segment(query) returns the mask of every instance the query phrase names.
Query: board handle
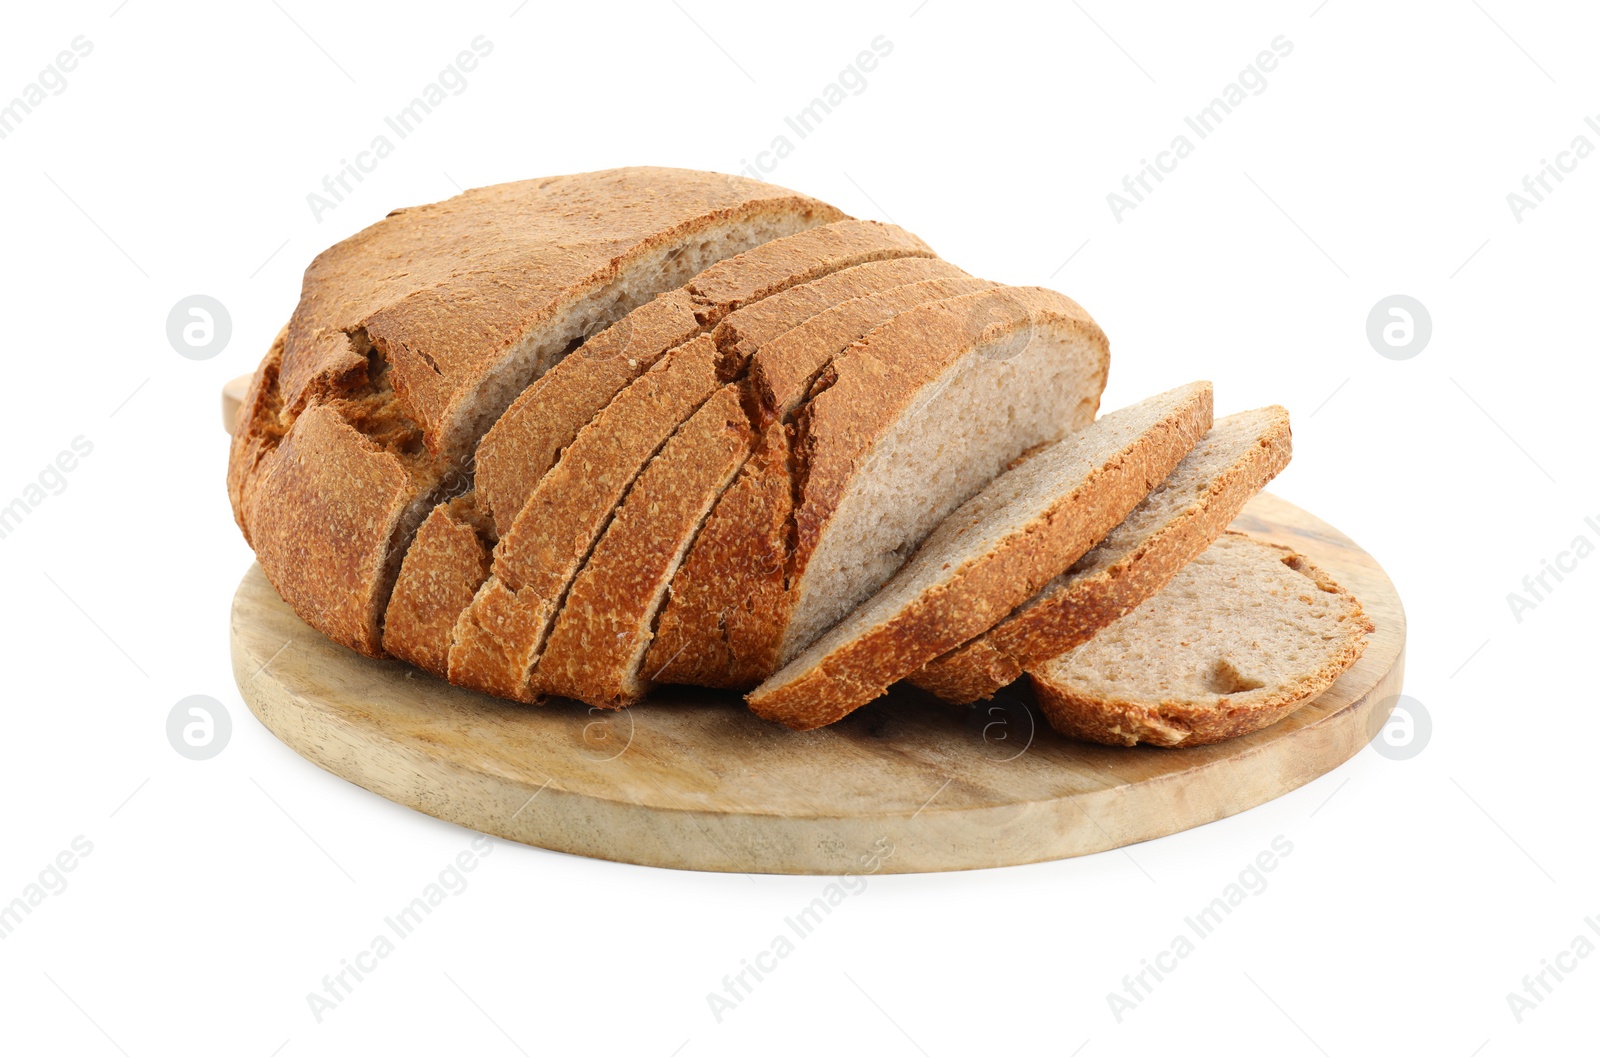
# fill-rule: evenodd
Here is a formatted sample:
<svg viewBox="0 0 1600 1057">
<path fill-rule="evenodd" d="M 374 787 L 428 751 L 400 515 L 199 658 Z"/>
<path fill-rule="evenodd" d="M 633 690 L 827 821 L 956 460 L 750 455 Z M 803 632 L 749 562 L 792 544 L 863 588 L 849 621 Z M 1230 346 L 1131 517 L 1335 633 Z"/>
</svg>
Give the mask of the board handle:
<svg viewBox="0 0 1600 1057">
<path fill-rule="evenodd" d="M 254 378 L 254 374 L 247 374 L 232 379 L 223 386 L 221 396 L 223 425 L 226 432 L 231 436 L 235 431 L 238 413 L 247 395 Z"/>
</svg>

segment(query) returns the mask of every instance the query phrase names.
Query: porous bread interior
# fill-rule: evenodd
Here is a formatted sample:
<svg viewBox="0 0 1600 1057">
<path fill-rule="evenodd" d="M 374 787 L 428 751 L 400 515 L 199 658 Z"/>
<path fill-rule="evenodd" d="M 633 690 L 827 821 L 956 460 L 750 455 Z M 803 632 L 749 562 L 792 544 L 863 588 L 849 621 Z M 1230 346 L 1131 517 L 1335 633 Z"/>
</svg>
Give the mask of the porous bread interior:
<svg viewBox="0 0 1600 1057">
<path fill-rule="evenodd" d="M 1077 328 L 1051 320 L 1039 320 L 1027 348 L 1005 359 L 988 354 L 993 345 L 978 346 L 954 362 L 873 444 L 839 502 L 796 586 L 801 588 L 785 632 L 778 662 L 785 664 L 891 578 L 917 546 L 950 512 L 975 494 L 1023 451 L 1090 424 L 1098 405 L 1097 397 L 1081 398 L 1073 394 L 1100 393 L 1098 350 Z M 1002 346 L 1008 339 L 1003 334 L 993 340 Z"/>
<path fill-rule="evenodd" d="M 1189 386 L 1108 414 L 1076 433 L 1036 451 L 990 482 L 983 490 L 943 521 L 911 558 L 877 594 L 826 633 L 790 665 L 791 675 L 798 675 L 837 648 L 896 616 L 931 587 L 952 579 L 970 563 L 994 551 L 1007 535 L 1025 530 L 1124 449 L 1193 396 L 1193 386 Z"/>
<path fill-rule="evenodd" d="M 1094 575 L 1138 551 L 1149 539 L 1173 521 L 1178 515 L 1204 498 L 1218 478 L 1232 468 L 1253 447 L 1260 443 L 1263 434 L 1282 412 L 1270 407 L 1230 415 L 1215 422 L 1212 428 L 1170 474 L 1123 521 L 1071 568 L 1061 579 L 1075 579 Z"/>
<path fill-rule="evenodd" d="M 1294 696 L 1294 687 L 1312 680 L 1347 653 L 1358 605 L 1347 596 L 1321 587 L 1299 555 L 1236 533 L 1222 536 L 1153 597 L 1082 645 L 1041 666 L 1040 673 L 1053 684 L 1078 696 L 1143 704 L 1182 703 L 1192 707 L 1239 709 L 1272 699 Z"/>
</svg>

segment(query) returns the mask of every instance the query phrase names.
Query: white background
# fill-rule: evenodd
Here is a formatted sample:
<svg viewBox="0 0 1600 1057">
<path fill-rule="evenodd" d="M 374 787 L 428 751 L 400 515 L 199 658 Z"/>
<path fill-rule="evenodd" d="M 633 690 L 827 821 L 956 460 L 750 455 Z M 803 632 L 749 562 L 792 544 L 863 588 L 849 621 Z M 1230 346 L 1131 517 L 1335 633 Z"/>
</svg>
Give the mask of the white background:
<svg viewBox="0 0 1600 1057">
<path fill-rule="evenodd" d="M 811 1053 L 1538 1053 L 1593 1052 L 1600 957 L 1588 958 L 1519 1023 L 1506 999 L 1600 915 L 1593 793 L 1598 557 L 1589 558 L 1517 621 L 1506 598 L 1597 519 L 1594 316 L 1600 160 L 1586 159 L 1535 209 L 1515 217 L 1506 197 L 1600 115 L 1592 7 L 1464 0 L 1204 4 L 759 4 L 730 2 L 373 4 L 100 2 L 8 6 L 0 39 L 0 101 L 20 90 L 80 34 L 94 50 L 0 145 L 6 350 L 0 505 L 17 497 L 79 435 L 94 450 L 0 547 L 6 667 L 0 903 L 10 901 L 80 834 L 94 849 L 0 946 L 0 1050 L 22 1053 Z M 769 176 L 866 217 L 894 219 L 976 275 L 1061 289 L 1087 305 L 1113 338 L 1108 409 L 1201 375 L 1215 380 L 1219 413 L 1280 401 L 1293 412 L 1297 458 L 1273 489 L 1337 524 L 1386 564 L 1411 619 L 1406 690 L 1432 716 L 1432 738 L 1412 760 L 1389 760 L 1373 749 L 1293 794 L 1229 820 L 1120 852 L 1020 869 L 874 878 L 720 1024 L 705 999 L 819 893 L 826 879 L 705 875 L 612 865 L 499 842 L 459 893 L 319 1025 L 305 1000 L 471 841 L 472 834 L 390 804 L 306 764 L 254 722 L 233 686 L 226 649 L 228 601 L 251 558 L 228 515 L 217 393 L 224 380 L 252 369 L 296 301 L 301 269 L 318 250 L 401 207 L 497 181 L 639 163 L 738 171 L 880 34 L 893 51 Z M 494 53 L 337 208 L 314 220 L 307 197 L 480 33 Z M 1294 845 L 1269 882 L 1119 1024 L 1107 999 L 1279 835 Z M 1106 198 L 1281 34 L 1294 51 L 1138 208 L 1114 218 Z M 196 292 L 224 302 L 234 329 L 224 353 L 202 363 L 179 357 L 165 336 L 169 309 Z M 221 756 L 194 763 L 167 744 L 166 714 L 191 693 L 223 701 L 235 728 Z M 1365 337 L 1368 310 L 1395 292 L 1425 303 L 1434 334 L 1415 359 L 1382 358 Z"/>
</svg>

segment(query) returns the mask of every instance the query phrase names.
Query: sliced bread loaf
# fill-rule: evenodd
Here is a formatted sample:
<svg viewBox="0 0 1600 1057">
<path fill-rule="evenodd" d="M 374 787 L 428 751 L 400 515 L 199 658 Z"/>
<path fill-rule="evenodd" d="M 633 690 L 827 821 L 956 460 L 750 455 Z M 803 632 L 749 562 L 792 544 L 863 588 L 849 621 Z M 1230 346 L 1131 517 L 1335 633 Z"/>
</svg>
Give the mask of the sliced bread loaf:
<svg viewBox="0 0 1600 1057">
<path fill-rule="evenodd" d="M 460 492 L 478 439 L 527 385 L 589 333 L 719 261 L 779 237 L 841 219 L 838 210 L 790 191 L 739 178 L 666 169 L 625 169 L 482 188 L 436 205 L 403 210 L 321 254 L 307 271 L 301 297 L 270 371 L 264 369 L 233 447 L 230 488 L 239 518 L 271 583 L 300 616 L 335 640 L 365 653 L 381 656 L 382 618 L 407 546 L 439 498 Z"/>
<path fill-rule="evenodd" d="M 1360 657 L 1374 628 L 1357 600 L 1308 560 L 1288 549 L 1229 531 L 1175 576 L 1161 591 L 1085 643 L 1029 671 L 1039 704 L 1052 726 L 1068 736 L 1113 745 L 1188 746 L 1210 744 L 1274 724 L 1321 693 Z"/>
<path fill-rule="evenodd" d="M 988 632 L 929 663 L 908 678 L 914 684 L 958 705 L 988 698 L 1027 670 L 1080 644 L 1160 590 L 1186 564 L 1211 544 L 1243 508 L 1289 461 L 1291 437 L 1287 410 L 1271 407 L 1224 417 L 1120 525 L 1065 573 Z"/>
<path fill-rule="evenodd" d="M 769 611 L 783 592 L 792 502 L 788 417 L 801 403 L 818 374 L 843 350 L 898 314 L 919 305 L 993 288 L 994 283 L 968 277 L 927 280 L 852 299 L 814 316 L 752 352 L 748 362 L 747 410 L 761 432 L 756 455 L 721 499 L 676 576 L 644 666 L 652 681 L 743 687 L 754 685 L 766 672 L 752 677 L 738 661 L 751 649 L 739 641 L 747 632 L 735 610 Z"/>
<path fill-rule="evenodd" d="M 713 330 L 669 350 L 624 389 L 570 441 L 552 467 L 538 476 L 524 504 L 495 547 L 492 575 L 457 621 L 449 668 L 452 683 L 530 701 L 535 695 L 528 682 L 568 589 L 635 478 L 676 429 L 718 389 L 724 356 Z M 847 221 L 809 230 L 722 262 L 696 277 L 676 299 L 691 309 L 702 331 L 748 311 L 753 315 L 747 330 L 758 330 L 773 314 L 756 312 L 766 298 L 868 261 L 932 254 L 922 242 L 893 226 Z M 553 410 L 526 419 L 539 424 L 562 416 Z M 795 298 L 789 312 L 812 301 Z"/>
<path fill-rule="evenodd" d="M 686 550 L 716 499 L 748 457 L 754 437 L 740 401 L 740 386 L 730 383 L 705 403 L 671 438 L 636 481 L 569 591 L 531 678 L 532 693 L 568 696 L 599 707 L 621 707 L 637 702 L 649 688 L 638 672 L 650 642 L 653 618 Z"/>
<path fill-rule="evenodd" d="M 842 718 L 933 658 L 988 629 L 1074 563 L 1119 522 L 1171 471 L 1211 426 L 1211 386 L 1200 381 L 1107 415 L 1073 435 L 1030 453 L 943 521 L 883 588 L 746 697 L 754 712 L 797 729 L 811 729 Z"/>
<path fill-rule="evenodd" d="M 622 388 L 653 365 L 667 350 L 720 324 L 744 305 L 758 303 L 771 295 L 865 263 L 933 259 L 933 251 L 913 235 L 893 225 L 857 220 L 841 220 L 770 241 L 707 268 L 684 286 L 643 305 L 587 341 L 526 389 L 486 434 L 475 455 L 476 483 L 482 504 L 502 532 L 507 531 L 535 485 L 581 428 L 598 415 Z"/>
</svg>

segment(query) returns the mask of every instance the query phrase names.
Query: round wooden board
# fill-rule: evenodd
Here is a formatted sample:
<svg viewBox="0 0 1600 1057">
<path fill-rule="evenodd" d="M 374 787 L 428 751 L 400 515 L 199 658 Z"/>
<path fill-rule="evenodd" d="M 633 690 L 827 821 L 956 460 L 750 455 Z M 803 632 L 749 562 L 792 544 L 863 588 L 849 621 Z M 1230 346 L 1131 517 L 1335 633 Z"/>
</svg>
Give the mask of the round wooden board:
<svg viewBox="0 0 1600 1057">
<path fill-rule="evenodd" d="M 733 694 L 669 687 L 638 707 L 611 714 L 560 700 L 544 707 L 522 706 L 454 688 L 397 662 L 369 660 L 332 643 L 297 619 L 254 566 L 240 584 L 231 613 L 234 674 L 251 711 L 280 739 L 317 765 L 398 803 L 470 828 L 536 846 L 617 861 L 682 869 L 813 874 L 940 871 L 1030 863 L 1113 849 L 1211 822 L 1273 799 L 1335 768 L 1367 744 L 1401 692 L 1406 618 L 1392 582 L 1373 559 L 1331 526 L 1274 496 L 1253 501 L 1233 527 L 1300 550 L 1360 597 L 1377 630 L 1363 658 L 1322 696 L 1274 727 L 1219 745 L 1178 750 L 1112 748 L 1072 742 L 1046 727 L 1022 682 L 988 703 L 958 710 L 904 687 L 831 727 L 800 734 L 756 718 Z"/>
</svg>

